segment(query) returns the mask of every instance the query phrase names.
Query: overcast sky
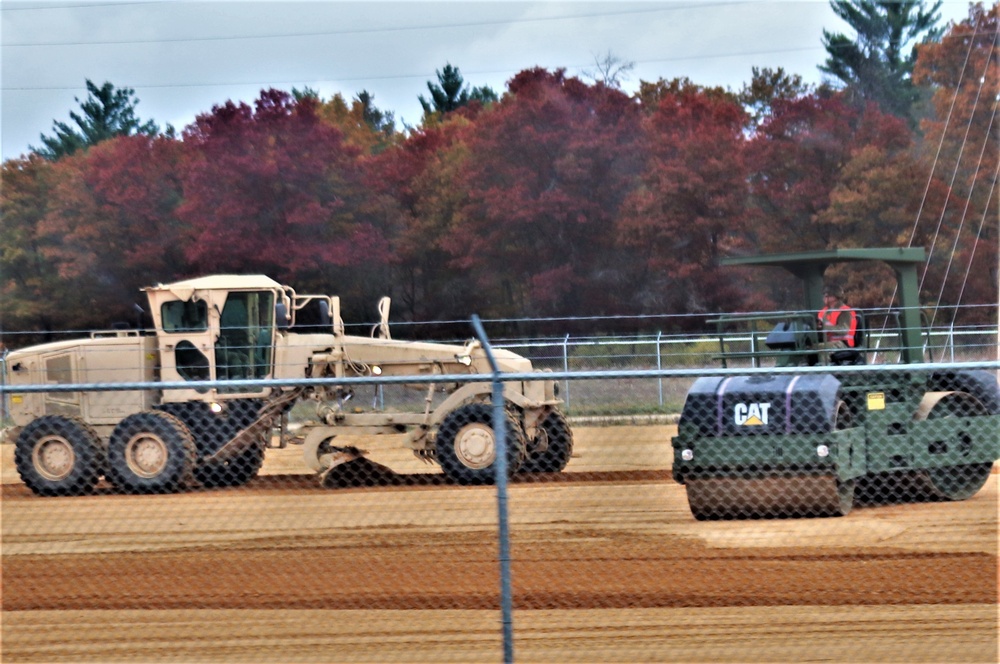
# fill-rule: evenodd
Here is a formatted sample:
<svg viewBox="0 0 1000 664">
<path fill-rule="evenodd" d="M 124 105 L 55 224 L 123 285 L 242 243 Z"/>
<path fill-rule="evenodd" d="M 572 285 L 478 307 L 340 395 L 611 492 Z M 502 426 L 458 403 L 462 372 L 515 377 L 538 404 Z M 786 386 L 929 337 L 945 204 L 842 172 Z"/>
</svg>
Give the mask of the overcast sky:
<svg viewBox="0 0 1000 664">
<path fill-rule="evenodd" d="M 513 74 L 530 67 L 564 68 L 573 76 L 594 70 L 594 60 L 609 53 L 636 64 L 623 88 L 630 93 L 643 81 L 687 77 L 700 85 L 722 85 L 738 91 L 750 78 L 751 67 L 781 67 L 813 84 L 822 81 L 817 66 L 826 59 L 821 39 L 823 29 L 853 34 L 833 13 L 826 0 L 676 0 L 672 2 L 494 2 L 358 1 L 250 2 L 240 1 L 182 2 L 171 0 L 66 0 L 18 2 L 0 1 L 0 112 L 0 136 L 4 161 L 41 145 L 40 134 L 52 135 L 53 120 L 65 121 L 86 97 L 85 80 L 135 89 L 138 117 L 182 130 L 199 115 L 228 100 L 252 102 L 263 88 L 313 88 L 325 99 L 339 91 L 347 100 L 363 89 L 372 93 L 377 107 L 394 113 L 398 126 L 420 124 L 419 95 L 428 96 L 426 84 L 447 62 L 457 67 L 471 86 L 489 85 L 501 95 Z M 944 0 L 942 24 L 967 16 L 967 1 Z"/>
</svg>

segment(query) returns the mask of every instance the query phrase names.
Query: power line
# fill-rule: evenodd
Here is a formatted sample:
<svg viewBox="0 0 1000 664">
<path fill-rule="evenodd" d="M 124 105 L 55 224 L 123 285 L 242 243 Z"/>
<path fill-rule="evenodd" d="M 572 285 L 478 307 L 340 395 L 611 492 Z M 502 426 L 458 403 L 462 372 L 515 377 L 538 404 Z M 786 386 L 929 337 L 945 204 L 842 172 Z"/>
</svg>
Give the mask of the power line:
<svg viewBox="0 0 1000 664">
<path fill-rule="evenodd" d="M 128 87 L 147 89 L 180 88 L 207 88 L 243 85 L 248 86 L 276 86 L 314 83 L 321 84 L 347 83 L 373 81 L 413 79 L 425 80 L 434 73 L 414 73 L 412 74 L 368 75 L 318 80 L 314 78 L 303 78 L 275 81 L 238 81 L 203 83 L 128 84 Z M 758 51 L 748 51 L 714 54 L 689 55 L 634 61 L 638 64 L 648 64 L 680 61 L 755 56 L 794 52 L 799 52 L 822 49 L 822 46 L 804 46 L 784 49 L 777 49 Z M 70 86 L 32 86 L 0 87 L 3 92 L 57 91 L 79 90 L 79 84 Z M 485 70 L 462 70 L 463 76 L 482 76 L 518 73 L 521 69 Z M 585 65 L 568 65 L 566 69 L 577 69 L 592 66 L 593 62 Z"/>
<path fill-rule="evenodd" d="M 37 3 L 30 6 L 11 7 L 7 6 L 0 7 L 0 12 L 6 13 L 11 12 L 38 11 L 89 9 L 97 8 L 99 9 L 141 5 L 146 5 L 167 4 L 169 0 L 146 0 L 148 1 L 128 2 L 113 2 L 90 4 L 54 5 Z"/>
<path fill-rule="evenodd" d="M 736 5 L 747 5 L 751 2 L 737 0 L 728 2 L 703 3 L 622 11 L 596 12 L 568 15 L 515 19 L 484 20 L 455 23 L 446 23 L 412 26 L 399 26 L 372 28 L 359 28 L 256 35 L 241 35 L 147 39 L 106 40 L 102 41 L 63 41 L 20 43 L 3 43 L 2 48 L 25 47 L 81 46 L 114 45 L 142 45 L 162 43 L 175 43 L 298 38 L 408 32 L 412 32 L 424 30 L 461 29 L 491 26 L 549 22 L 593 18 L 599 18 L 679 11 L 692 9 L 715 8 Z M 169 3 L 146 3 L 150 4 L 171 4 Z"/>
</svg>

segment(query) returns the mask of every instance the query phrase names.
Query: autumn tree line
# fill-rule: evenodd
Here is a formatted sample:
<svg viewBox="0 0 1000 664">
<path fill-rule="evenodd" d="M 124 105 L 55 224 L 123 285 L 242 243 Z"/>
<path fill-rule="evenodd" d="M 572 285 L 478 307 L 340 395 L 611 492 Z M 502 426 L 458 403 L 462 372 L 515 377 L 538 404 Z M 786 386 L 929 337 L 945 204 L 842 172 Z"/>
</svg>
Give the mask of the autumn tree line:
<svg viewBox="0 0 1000 664">
<path fill-rule="evenodd" d="M 701 86 L 685 78 L 640 83 L 636 95 L 625 94 L 614 80 L 583 81 L 557 69 L 530 68 L 512 76 L 501 96 L 484 87 L 470 91 L 451 65 L 433 86 L 421 126 L 399 130 L 368 94 L 324 99 L 312 91 L 264 89 L 253 104 L 225 102 L 179 131 L 162 131 L 130 114 L 124 120 L 131 130 L 68 148 L 61 140 L 81 137 L 64 124 L 41 148 L 3 163 L 0 330 L 9 337 L 23 331 L 105 328 L 117 321 L 134 321 L 143 286 L 214 273 L 264 273 L 303 292 L 340 294 L 347 322 L 372 321 L 379 296 L 392 296 L 394 321 L 467 320 L 473 312 L 486 319 L 599 317 L 579 324 L 583 332 L 638 332 L 646 322 L 636 316 L 796 308 L 801 294 L 791 280 L 717 265 L 722 256 L 866 246 L 925 246 L 931 257 L 921 283 L 925 303 L 972 306 L 959 312 L 959 321 L 996 320 L 998 241 L 998 37 L 1000 6 L 972 5 L 967 19 L 918 46 L 906 81 L 907 104 L 853 84 L 810 86 L 783 70 L 758 69 L 741 91 Z M 835 274 L 856 307 L 888 307 L 895 285 L 889 275 L 867 268 Z M 542 322 L 519 322 L 510 333 L 537 334 L 555 331 Z M 90 84 L 94 99 L 132 93 Z M 656 326 L 703 325 L 697 318 L 677 317 Z"/>
</svg>

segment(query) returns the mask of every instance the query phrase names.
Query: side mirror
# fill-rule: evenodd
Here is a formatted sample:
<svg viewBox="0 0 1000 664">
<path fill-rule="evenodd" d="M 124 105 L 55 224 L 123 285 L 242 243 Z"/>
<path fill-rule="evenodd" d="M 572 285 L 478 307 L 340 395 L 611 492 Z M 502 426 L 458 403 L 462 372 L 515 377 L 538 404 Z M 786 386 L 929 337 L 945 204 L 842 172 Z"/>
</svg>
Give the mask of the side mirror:
<svg viewBox="0 0 1000 664">
<path fill-rule="evenodd" d="M 288 331 L 290 321 L 287 308 L 284 302 L 278 302 L 275 307 L 276 328 L 281 331 Z"/>
<path fill-rule="evenodd" d="M 332 317 L 331 317 L 329 304 L 327 300 L 322 299 L 318 301 L 320 320 L 320 325 L 325 330 L 332 329 Z"/>
</svg>

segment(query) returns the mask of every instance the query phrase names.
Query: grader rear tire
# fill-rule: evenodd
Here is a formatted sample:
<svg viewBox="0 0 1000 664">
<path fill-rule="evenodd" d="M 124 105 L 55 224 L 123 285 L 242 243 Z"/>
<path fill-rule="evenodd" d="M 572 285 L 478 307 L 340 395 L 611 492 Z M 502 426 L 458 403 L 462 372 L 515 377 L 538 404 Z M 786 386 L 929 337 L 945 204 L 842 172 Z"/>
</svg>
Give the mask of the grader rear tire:
<svg viewBox="0 0 1000 664">
<path fill-rule="evenodd" d="M 117 425 L 110 438 L 108 452 L 108 478 L 114 486 L 127 493 L 169 493 L 178 491 L 193 480 L 193 470 L 197 453 L 195 443 L 187 427 L 179 418 L 161 411 L 145 411 L 128 416 Z"/>
<path fill-rule="evenodd" d="M 43 496 L 61 496 L 78 495 L 90 492 L 96 485 L 102 472 L 103 455 L 98 434 L 80 419 L 53 415 L 47 415 L 34 420 L 23 429 L 15 442 L 15 465 L 22 480 L 35 494 Z"/>
</svg>

